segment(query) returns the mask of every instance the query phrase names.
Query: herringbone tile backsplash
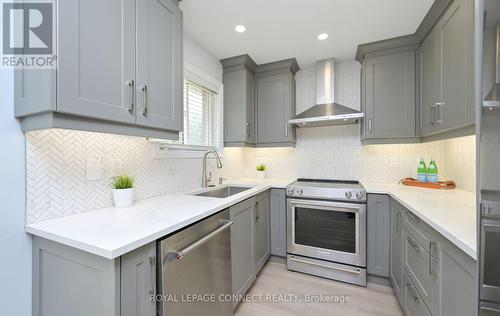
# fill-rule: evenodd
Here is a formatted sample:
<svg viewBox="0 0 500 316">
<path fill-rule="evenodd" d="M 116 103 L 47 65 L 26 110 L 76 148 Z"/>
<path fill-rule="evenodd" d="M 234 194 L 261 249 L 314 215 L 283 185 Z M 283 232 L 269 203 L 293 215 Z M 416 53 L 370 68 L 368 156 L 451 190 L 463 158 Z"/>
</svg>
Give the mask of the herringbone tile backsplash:
<svg viewBox="0 0 500 316">
<path fill-rule="evenodd" d="M 153 159 L 153 145 L 143 138 L 67 130 L 52 129 L 27 133 L 27 222 L 32 223 L 83 212 L 112 205 L 111 182 L 110 174 L 112 161 L 118 159 L 122 162 L 121 170 L 136 178 L 136 196 L 138 200 L 200 187 L 202 168 L 201 159 Z M 475 140 L 472 136 L 458 139 L 419 144 L 360 146 L 359 125 L 297 129 L 297 144 L 295 148 L 225 148 L 223 162 L 225 167 L 221 170 L 214 169 L 213 160 L 209 163 L 215 179 L 219 176 L 231 179 L 256 176 L 255 166 L 259 163 L 266 163 L 269 177 L 282 178 L 304 177 L 342 179 L 395 183 L 401 178 L 415 175 L 417 164 L 421 157 L 436 159 L 442 179 L 454 179 L 460 188 L 471 191 L 475 190 Z M 337 102 L 359 109 L 359 97 L 360 67 L 355 61 L 336 65 L 336 94 Z M 302 111 L 314 104 L 314 69 L 303 69 L 297 75 L 297 112 Z M 86 167 L 88 159 L 100 159 L 103 167 L 102 180 L 86 181 Z"/>
</svg>

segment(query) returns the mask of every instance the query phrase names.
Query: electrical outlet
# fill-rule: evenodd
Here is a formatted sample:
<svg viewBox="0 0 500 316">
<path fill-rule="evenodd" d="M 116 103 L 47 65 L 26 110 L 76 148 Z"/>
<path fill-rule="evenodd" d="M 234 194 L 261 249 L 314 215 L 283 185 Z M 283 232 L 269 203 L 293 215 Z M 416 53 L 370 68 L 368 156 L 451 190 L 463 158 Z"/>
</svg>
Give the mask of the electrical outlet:
<svg viewBox="0 0 500 316">
<path fill-rule="evenodd" d="M 120 159 L 111 159 L 110 162 L 109 177 L 111 178 L 119 176 L 122 172 L 122 163 Z"/>
<path fill-rule="evenodd" d="M 100 180 L 102 177 L 102 164 L 100 159 L 94 158 L 92 159 L 87 159 L 86 166 L 86 177 L 87 181 L 91 181 Z"/>
<path fill-rule="evenodd" d="M 396 157 L 391 157 L 390 160 L 390 167 L 392 168 L 396 168 L 398 163 L 398 158 Z"/>
</svg>

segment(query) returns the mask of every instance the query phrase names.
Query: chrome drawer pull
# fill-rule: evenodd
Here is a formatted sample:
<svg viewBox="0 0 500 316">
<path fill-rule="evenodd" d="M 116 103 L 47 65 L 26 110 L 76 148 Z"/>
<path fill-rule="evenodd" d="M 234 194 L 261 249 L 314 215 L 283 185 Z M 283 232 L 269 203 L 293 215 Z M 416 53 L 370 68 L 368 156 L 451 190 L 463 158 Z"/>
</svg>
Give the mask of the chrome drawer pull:
<svg viewBox="0 0 500 316">
<path fill-rule="evenodd" d="M 149 257 L 149 262 L 151 266 L 151 283 L 152 289 L 149 290 L 150 297 L 152 295 L 156 295 L 157 291 L 157 287 L 156 270 L 156 256 L 151 256 L 153 257 Z M 150 301 L 154 303 L 154 300 L 152 300 Z"/>
<path fill-rule="evenodd" d="M 414 249 L 418 252 L 420 252 L 420 246 L 414 241 L 413 240 L 411 237 L 407 237 L 407 240 Z"/>
<path fill-rule="evenodd" d="M 306 261 L 298 259 L 296 259 L 292 257 L 290 257 L 290 260 L 293 261 L 300 263 L 308 264 L 312 265 L 329 269 L 338 270 L 338 271 L 350 273 L 355 274 L 360 274 L 360 273 L 359 269 L 353 270 L 346 269 L 334 267 L 322 264 L 311 262 Z"/>
<path fill-rule="evenodd" d="M 407 282 L 406 285 L 410 293 L 410 294 L 416 303 L 418 304 L 420 299 L 416 293 L 412 285 L 410 284 L 412 283 Z"/>
</svg>

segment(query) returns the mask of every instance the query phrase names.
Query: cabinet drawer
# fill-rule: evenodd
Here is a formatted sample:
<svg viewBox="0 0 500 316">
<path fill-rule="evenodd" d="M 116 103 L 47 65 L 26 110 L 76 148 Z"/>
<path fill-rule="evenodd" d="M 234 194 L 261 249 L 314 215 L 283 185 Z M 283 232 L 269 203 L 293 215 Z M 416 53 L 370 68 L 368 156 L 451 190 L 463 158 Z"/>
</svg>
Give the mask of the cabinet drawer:
<svg viewBox="0 0 500 316">
<path fill-rule="evenodd" d="M 422 299 L 418 292 L 406 273 L 403 273 L 403 284 L 404 288 L 403 289 L 404 310 L 407 316 L 432 316 Z"/>
<path fill-rule="evenodd" d="M 412 213 L 413 212 L 408 211 L 405 217 L 404 224 L 404 228 L 412 235 L 413 239 L 419 243 L 421 247 L 425 249 L 428 253 L 431 249 L 431 242 L 434 241 L 434 236 L 433 229 L 425 223 L 417 216 Z"/>
<path fill-rule="evenodd" d="M 431 255 L 417 242 L 415 237 L 407 231 L 403 231 L 403 236 L 403 265 L 405 271 L 424 302 L 428 307 L 433 306 L 435 295 L 434 296 L 436 280 L 431 264 L 433 264 Z"/>
</svg>

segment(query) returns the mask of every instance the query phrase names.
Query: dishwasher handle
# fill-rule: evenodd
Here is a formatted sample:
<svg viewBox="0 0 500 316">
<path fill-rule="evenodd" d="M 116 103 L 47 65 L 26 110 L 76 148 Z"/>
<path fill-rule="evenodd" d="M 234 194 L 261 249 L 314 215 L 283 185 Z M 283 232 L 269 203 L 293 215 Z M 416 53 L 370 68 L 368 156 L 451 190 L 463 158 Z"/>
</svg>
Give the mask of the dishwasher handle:
<svg viewBox="0 0 500 316">
<path fill-rule="evenodd" d="M 223 220 L 224 224 L 215 230 L 203 237 L 181 250 L 179 251 L 170 251 L 167 255 L 166 262 L 171 261 L 175 259 L 179 260 L 192 251 L 204 244 L 217 235 L 231 226 L 234 222 L 227 220 Z"/>
</svg>

